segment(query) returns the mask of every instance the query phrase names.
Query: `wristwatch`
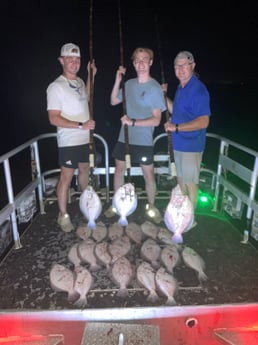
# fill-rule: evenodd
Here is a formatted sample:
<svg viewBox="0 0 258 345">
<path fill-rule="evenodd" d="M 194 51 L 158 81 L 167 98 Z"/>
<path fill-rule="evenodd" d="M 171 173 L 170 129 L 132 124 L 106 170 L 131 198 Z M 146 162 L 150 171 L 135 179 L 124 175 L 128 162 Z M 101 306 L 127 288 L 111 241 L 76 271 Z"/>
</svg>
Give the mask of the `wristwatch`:
<svg viewBox="0 0 258 345">
<path fill-rule="evenodd" d="M 81 129 L 83 129 L 83 123 L 81 122 L 78 123 L 78 128 Z"/>
<path fill-rule="evenodd" d="M 132 121 L 132 126 L 135 126 L 136 120 L 137 119 L 131 119 Z"/>
</svg>

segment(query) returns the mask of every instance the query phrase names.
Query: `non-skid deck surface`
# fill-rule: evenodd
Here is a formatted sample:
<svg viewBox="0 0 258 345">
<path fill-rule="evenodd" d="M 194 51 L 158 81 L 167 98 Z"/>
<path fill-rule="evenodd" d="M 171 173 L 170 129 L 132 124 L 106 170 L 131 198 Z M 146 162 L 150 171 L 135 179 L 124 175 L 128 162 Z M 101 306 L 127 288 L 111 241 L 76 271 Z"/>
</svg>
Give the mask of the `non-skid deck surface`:
<svg viewBox="0 0 258 345">
<path fill-rule="evenodd" d="M 184 244 L 193 248 L 205 260 L 208 279 L 201 287 L 197 278 L 196 272 L 184 265 L 183 260 L 179 263 L 174 272 L 179 285 L 175 298 L 177 305 L 198 305 L 236 303 L 250 303 L 258 301 L 258 252 L 251 244 L 241 244 L 242 236 L 230 223 L 214 215 L 202 215 L 198 213 L 196 217 L 198 225 L 184 235 Z M 12 250 L 0 265 L 0 309 L 37 309 L 54 310 L 73 309 L 77 307 L 67 301 L 67 292 L 55 292 L 50 285 L 49 274 L 52 263 L 60 263 L 72 269 L 73 265 L 69 261 L 67 256 L 69 250 L 73 244 L 82 241 L 75 232 L 65 233 L 61 231 L 56 222 L 58 211 L 56 202 L 46 205 L 46 214 L 38 216 L 24 233 L 21 238 L 22 248 Z M 147 302 L 146 293 L 137 283 L 135 278 L 129 287 L 129 297 L 124 299 L 116 296 L 117 288 L 109 278 L 105 268 L 100 271 L 92 273 L 96 282 L 87 296 L 88 305 L 84 308 L 140 307 L 154 305 Z M 78 200 L 75 199 L 68 207 L 75 227 L 87 222 L 80 211 Z M 144 200 L 139 200 L 137 210 L 128 218 L 129 222 L 133 221 L 141 224 L 146 220 L 144 210 Z M 107 219 L 103 214 L 108 205 L 104 205 L 102 215 L 98 221 L 104 222 L 107 226 L 117 221 L 118 217 Z M 163 213 L 168 202 L 162 200 L 158 200 L 157 205 Z M 155 305 L 164 305 L 166 300 L 162 297 Z M 129 256 L 129 260 L 134 261 L 134 255 Z M 164 222 L 159 225 L 165 227 Z"/>
<path fill-rule="evenodd" d="M 122 345 L 159 345 L 160 343 L 159 327 L 152 325 L 131 324 L 113 323 L 105 323 L 87 322 L 81 345 L 108 345 L 119 344 L 119 336 L 122 337 Z"/>
</svg>

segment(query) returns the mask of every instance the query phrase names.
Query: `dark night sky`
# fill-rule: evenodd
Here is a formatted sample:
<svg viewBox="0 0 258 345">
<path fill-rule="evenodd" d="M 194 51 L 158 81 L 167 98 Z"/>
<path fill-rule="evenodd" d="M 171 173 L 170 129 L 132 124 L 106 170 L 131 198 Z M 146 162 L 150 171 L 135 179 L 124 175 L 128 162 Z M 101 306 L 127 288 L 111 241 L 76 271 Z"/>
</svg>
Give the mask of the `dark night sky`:
<svg viewBox="0 0 258 345">
<path fill-rule="evenodd" d="M 1 148 L 0 154 L 39 134 L 56 130 L 49 125 L 46 110 L 46 89 L 48 84 L 60 74 L 61 70 L 57 60 L 62 44 L 72 41 L 80 46 L 82 55 L 81 77 L 86 78 L 86 64 L 89 58 L 90 38 L 93 45 L 93 53 L 98 69 L 94 90 L 94 117 L 97 122 L 96 132 L 104 136 L 108 131 L 114 138 L 114 127 L 120 125 L 121 108 L 114 108 L 109 105 L 109 98 L 116 70 L 121 60 L 119 33 L 118 0 L 93 0 L 93 36 L 89 36 L 90 0 L 2 0 L 0 5 L 1 17 L 1 66 L 2 70 L 1 91 L 1 117 L 6 120 L 4 131 L 12 134 L 7 138 L 6 146 Z M 169 91 L 172 95 L 177 84 L 173 70 L 173 58 L 179 50 L 191 50 L 195 57 L 197 64 L 196 69 L 205 83 L 241 83 L 254 82 L 258 77 L 257 51 L 258 17 L 258 1 L 245 1 L 238 5 L 236 1 L 220 1 L 208 2 L 198 1 L 170 2 L 170 10 L 166 1 L 156 1 L 154 6 L 150 1 L 120 0 L 121 10 L 124 61 L 127 68 L 127 78 L 135 76 L 130 60 L 131 54 L 134 48 L 141 45 L 148 46 L 155 51 L 155 59 L 151 74 L 161 82 L 160 60 L 163 64 L 166 80 L 170 86 Z M 157 31 L 160 41 L 157 40 Z"/>
</svg>

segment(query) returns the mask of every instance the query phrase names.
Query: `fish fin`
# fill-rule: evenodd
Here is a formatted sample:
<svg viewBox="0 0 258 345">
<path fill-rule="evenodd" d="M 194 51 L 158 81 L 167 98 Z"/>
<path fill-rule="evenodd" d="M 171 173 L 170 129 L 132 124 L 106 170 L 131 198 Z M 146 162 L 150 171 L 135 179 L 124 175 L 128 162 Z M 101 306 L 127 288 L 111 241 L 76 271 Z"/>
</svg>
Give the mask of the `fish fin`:
<svg viewBox="0 0 258 345">
<path fill-rule="evenodd" d="M 126 218 L 119 217 L 121 218 L 118 220 L 118 224 L 119 224 L 124 227 L 127 226 L 128 226 L 128 222 Z"/>
<path fill-rule="evenodd" d="M 129 295 L 127 288 L 120 288 L 117 293 L 117 296 L 121 298 L 125 298 L 128 297 L 128 293 Z"/>
<path fill-rule="evenodd" d="M 181 234 L 175 233 L 172 237 L 172 241 L 177 244 L 179 243 L 183 243 L 183 238 Z"/>
<path fill-rule="evenodd" d="M 92 220 L 88 222 L 87 227 L 90 229 L 95 229 L 96 227 L 96 222 L 93 220 Z"/>
</svg>

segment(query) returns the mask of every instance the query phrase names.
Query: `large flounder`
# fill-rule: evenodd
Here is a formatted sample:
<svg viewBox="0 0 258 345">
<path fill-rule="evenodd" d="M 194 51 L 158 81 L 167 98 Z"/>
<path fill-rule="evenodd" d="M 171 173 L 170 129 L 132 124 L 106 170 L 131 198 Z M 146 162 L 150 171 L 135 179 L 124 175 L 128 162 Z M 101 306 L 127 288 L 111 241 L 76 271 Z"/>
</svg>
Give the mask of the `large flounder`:
<svg viewBox="0 0 258 345">
<path fill-rule="evenodd" d="M 179 185 L 175 186 L 171 193 L 171 197 L 164 214 L 164 221 L 168 229 L 173 232 L 172 241 L 175 243 L 183 243 L 183 238 L 182 234 L 189 229 L 194 222 L 194 211 L 193 206 L 188 196 L 184 195 Z"/>
<path fill-rule="evenodd" d="M 102 204 L 100 199 L 98 195 L 95 191 L 92 186 L 87 186 L 85 190 L 81 194 L 79 203 L 80 209 L 83 214 L 88 221 L 87 227 L 90 229 L 95 229 L 96 227 L 96 221 L 99 216 L 100 216 L 102 209 Z"/>
<path fill-rule="evenodd" d="M 137 206 L 137 194 L 136 194 L 134 185 L 130 183 L 126 183 L 118 189 L 115 193 L 113 197 L 112 204 L 115 209 L 120 217 L 118 221 L 118 223 L 122 226 L 127 226 L 128 222 L 127 217 L 134 212 Z"/>
</svg>

